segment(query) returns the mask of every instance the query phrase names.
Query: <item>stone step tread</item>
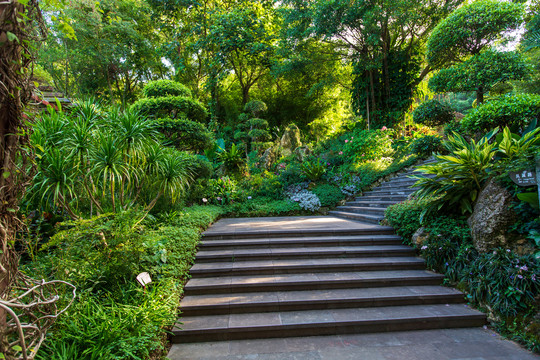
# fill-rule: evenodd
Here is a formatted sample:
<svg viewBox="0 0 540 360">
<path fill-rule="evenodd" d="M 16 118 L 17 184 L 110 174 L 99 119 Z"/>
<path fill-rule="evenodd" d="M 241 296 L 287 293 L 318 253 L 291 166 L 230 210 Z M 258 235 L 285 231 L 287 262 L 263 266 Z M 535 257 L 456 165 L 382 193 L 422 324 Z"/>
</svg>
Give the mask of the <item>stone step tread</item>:
<svg viewBox="0 0 540 360">
<path fill-rule="evenodd" d="M 416 257 L 401 257 L 367 257 L 359 258 L 351 257 L 320 259 L 293 259 L 271 260 L 244 261 L 226 262 L 202 263 L 195 263 L 190 272 L 193 277 L 210 273 L 212 274 L 216 272 L 220 273 L 251 272 L 255 275 L 257 272 L 266 271 L 277 273 L 281 271 L 295 271 L 310 272 L 317 270 L 328 271 L 334 269 L 346 269 L 346 271 L 362 270 L 366 268 L 373 269 L 371 268 L 381 269 L 385 267 L 398 268 L 401 266 L 424 266 L 425 262 L 423 259 Z"/>
<path fill-rule="evenodd" d="M 408 195 L 402 195 L 398 194 L 396 195 L 364 195 L 356 198 L 357 201 L 361 201 L 378 200 L 392 200 L 396 199 L 397 200 L 404 199 L 408 198 Z"/>
<path fill-rule="evenodd" d="M 379 215 L 360 213 L 353 212 L 339 211 L 329 211 L 329 214 L 339 217 L 341 217 L 355 220 L 371 222 L 372 223 L 378 223 L 382 220 L 384 219 L 384 215 Z"/>
<path fill-rule="evenodd" d="M 337 287 L 341 288 L 351 286 L 359 287 L 363 286 L 382 286 L 386 283 L 395 282 L 402 282 L 403 283 L 419 281 L 423 283 L 435 284 L 439 284 L 445 276 L 426 270 L 380 270 L 378 271 L 336 272 L 329 272 L 294 274 L 257 275 L 243 276 L 225 276 L 201 278 L 193 278 L 188 281 L 185 287 L 185 293 L 198 292 L 212 293 L 219 292 L 221 293 L 226 291 L 231 292 L 237 289 L 245 289 L 256 288 L 262 291 L 275 288 L 285 288 L 289 287 L 293 288 L 302 286 L 314 289 L 324 289 Z"/>
<path fill-rule="evenodd" d="M 371 191 L 364 192 L 363 195 L 408 195 L 412 194 L 415 190 L 411 188 L 403 188 L 401 189 L 375 189 Z"/>
<path fill-rule="evenodd" d="M 383 207 L 380 205 L 387 205 L 385 206 L 397 204 L 396 203 L 396 201 L 382 200 L 375 201 L 375 200 L 371 201 L 357 200 L 353 201 L 351 201 L 346 203 L 346 205 L 353 206 L 363 206 L 367 205 L 367 207 Z"/>
<path fill-rule="evenodd" d="M 364 254 L 386 254 L 390 255 L 394 253 L 413 253 L 414 255 L 415 250 L 408 246 L 404 245 L 379 245 L 357 246 L 341 246 L 312 247 L 263 248 L 253 249 L 208 250 L 200 250 L 196 255 L 196 260 L 224 258 L 228 260 L 235 261 L 243 258 L 258 257 L 262 256 L 272 258 L 283 256 L 309 256 L 318 255 L 335 256 L 351 254 L 361 255 Z"/>
<path fill-rule="evenodd" d="M 181 318 L 172 331 L 175 336 L 188 333 L 198 333 L 203 334 L 213 332 L 232 332 L 240 330 L 259 331 L 277 330 L 293 326 L 300 327 L 341 326 L 361 324 L 372 325 L 378 322 L 400 322 L 450 319 L 455 318 L 472 318 L 485 321 L 485 315 L 462 304 L 435 304 L 431 305 L 417 305 L 382 307 L 334 309 L 288 311 L 241 314 L 229 314 L 198 316 L 188 316 Z"/>
<path fill-rule="evenodd" d="M 241 247 L 250 246 L 265 246 L 270 248 L 284 246 L 322 246 L 319 244 L 335 244 L 346 245 L 350 243 L 367 244 L 372 244 L 393 242 L 397 242 L 401 243 L 401 238 L 397 235 L 359 235 L 357 236 L 336 236 L 288 238 L 287 237 L 279 238 L 261 238 L 239 239 L 229 239 L 221 240 L 203 239 L 199 245 L 201 249 L 205 248 L 220 247 L 233 247 L 237 246 Z"/>
<path fill-rule="evenodd" d="M 343 206 L 337 206 L 336 209 L 349 212 L 370 213 L 377 213 L 384 214 L 386 208 L 380 207 L 382 208 L 372 207 L 352 206 L 346 205 L 349 203 L 345 203 L 347 204 Z"/>
<path fill-rule="evenodd" d="M 394 228 L 387 226 L 378 226 L 368 225 L 370 226 L 363 229 L 337 229 L 333 228 L 321 229 L 286 229 L 288 230 L 276 229 L 251 230 L 245 231 L 214 231 L 210 230 L 203 233 L 203 240 L 212 239 L 226 239 L 233 238 L 237 239 L 256 238 L 262 237 L 267 238 L 294 237 L 332 236 L 340 236 L 345 235 L 349 236 L 356 235 L 373 235 L 394 234 Z"/>
<path fill-rule="evenodd" d="M 246 306 L 284 306 L 300 304 L 305 309 L 322 304 L 336 304 L 340 302 L 347 302 L 351 304 L 355 304 L 359 307 L 370 306 L 375 306 L 383 301 L 399 301 L 414 300 L 419 302 L 439 299 L 448 302 L 464 302 L 464 294 L 452 288 L 440 286 L 426 285 L 428 286 L 402 286 L 367 288 L 343 289 L 312 290 L 265 292 L 257 292 L 201 295 L 187 295 L 180 304 L 180 309 L 185 313 L 191 311 L 208 309 L 225 311 L 233 309 L 237 311 L 247 310 Z"/>
</svg>

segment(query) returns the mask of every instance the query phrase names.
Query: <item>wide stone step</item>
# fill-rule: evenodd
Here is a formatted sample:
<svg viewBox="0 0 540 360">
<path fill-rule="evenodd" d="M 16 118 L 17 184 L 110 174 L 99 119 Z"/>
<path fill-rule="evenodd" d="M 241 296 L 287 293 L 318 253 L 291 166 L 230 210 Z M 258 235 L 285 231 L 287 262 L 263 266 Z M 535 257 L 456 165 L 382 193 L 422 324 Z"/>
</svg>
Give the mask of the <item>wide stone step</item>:
<svg viewBox="0 0 540 360">
<path fill-rule="evenodd" d="M 425 263 L 423 259 L 414 257 L 365 257 L 361 258 L 346 258 L 312 259 L 266 260 L 252 261 L 219 262 L 213 263 L 197 263 L 191 268 L 190 273 L 193 277 L 211 277 L 227 275 L 261 275 L 303 273 L 326 272 L 332 271 L 343 272 L 381 270 L 394 270 L 423 269 Z"/>
<path fill-rule="evenodd" d="M 360 221 L 372 223 L 377 224 L 382 220 L 384 219 L 384 215 L 364 214 L 351 212 L 341 211 L 329 211 L 329 214 L 339 217 L 344 218 Z"/>
<path fill-rule="evenodd" d="M 285 311 L 239 314 L 231 314 L 200 316 L 187 316 L 182 318 L 172 331 L 172 339 L 173 343 L 244 339 L 324 335 L 371 332 L 413 330 L 443 328 L 480 326 L 486 323 L 485 315 L 462 304 L 436 304 L 434 305 L 417 305 L 361 308 Z"/>
<path fill-rule="evenodd" d="M 398 188 L 413 188 L 415 183 L 416 183 L 416 180 L 401 180 L 399 181 L 387 182 L 383 183 L 377 187 L 375 188 L 377 189 Z"/>
<path fill-rule="evenodd" d="M 378 271 L 336 272 L 323 272 L 317 273 L 233 276 L 227 276 L 200 278 L 191 278 L 184 288 L 185 295 L 222 294 L 238 292 L 256 292 L 298 290 L 316 290 L 377 287 L 395 286 L 430 285 L 441 285 L 444 276 L 427 270 L 384 270 Z"/>
<path fill-rule="evenodd" d="M 396 195 L 402 195 L 407 196 L 413 193 L 416 190 L 409 188 L 404 188 L 402 189 L 378 190 L 374 190 L 366 192 L 363 193 L 363 196 L 377 196 Z"/>
<path fill-rule="evenodd" d="M 357 236 L 336 236 L 314 237 L 272 238 L 232 239 L 220 240 L 204 239 L 199 245 L 200 249 L 205 250 L 210 249 L 214 250 L 227 249 L 239 247 L 244 248 L 273 248 L 296 247 L 315 247 L 329 245 L 353 246 L 356 245 L 398 245 L 402 243 L 401 237 L 394 235 L 359 235 Z M 384 209 L 378 209 L 374 208 L 377 213 L 384 214 Z"/>
<path fill-rule="evenodd" d="M 342 236 L 371 235 L 385 235 L 394 234 L 394 228 L 387 226 L 373 226 L 369 228 L 359 229 L 306 229 L 290 230 L 292 229 L 281 230 L 277 227 L 272 229 L 259 230 L 237 231 L 233 232 L 227 231 L 208 231 L 203 234 L 203 240 L 226 239 L 239 239 L 262 238 L 302 237 L 309 237 Z"/>
<path fill-rule="evenodd" d="M 388 206 L 393 205 L 397 203 L 396 201 L 381 200 L 377 201 L 356 200 L 345 203 L 349 206 L 371 207 L 378 208 L 385 208 L 385 210 Z"/>
<path fill-rule="evenodd" d="M 197 253 L 196 258 L 196 262 L 200 263 L 211 262 L 232 262 L 239 261 L 289 259 L 308 259 L 346 257 L 363 257 L 386 256 L 414 256 L 415 250 L 408 246 L 402 245 L 372 245 L 370 246 L 348 246 L 304 247 L 281 248 L 241 249 L 219 250 L 202 250 Z"/>
<path fill-rule="evenodd" d="M 346 206 L 338 206 L 336 209 L 340 211 L 347 212 L 358 213 L 367 214 L 380 215 L 384 216 L 385 208 L 368 207 L 352 206 L 344 205 Z"/>
<path fill-rule="evenodd" d="M 408 195 L 363 195 L 365 196 L 358 197 L 357 196 L 356 201 L 373 201 L 371 200 L 378 201 L 389 201 L 400 202 L 406 200 L 408 197 Z"/>
<path fill-rule="evenodd" d="M 345 289 L 311 290 L 241 293 L 198 295 L 186 296 L 182 301 L 180 309 L 184 316 L 196 316 L 282 311 L 331 309 L 393 306 L 431 304 L 464 303 L 464 294 L 454 289 L 438 286 L 396 286 L 392 287 Z"/>
</svg>

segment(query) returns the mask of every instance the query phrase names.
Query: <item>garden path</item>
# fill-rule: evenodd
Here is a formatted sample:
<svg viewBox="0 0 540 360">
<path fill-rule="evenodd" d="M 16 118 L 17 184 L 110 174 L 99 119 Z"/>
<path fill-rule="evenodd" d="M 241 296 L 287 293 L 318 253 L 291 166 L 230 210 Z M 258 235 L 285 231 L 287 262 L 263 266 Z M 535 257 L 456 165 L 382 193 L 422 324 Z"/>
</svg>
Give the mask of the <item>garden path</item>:
<svg viewBox="0 0 540 360">
<path fill-rule="evenodd" d="M 539 358 L 482 326 L 486 321 L 485 315 L 466 306 L 463 294 L 456 290 L 441 286 L 442 276 L 426 270 L 423 259 L 416 257 L 413 249 L 403 245 L 392 228 L 373 223 L 332 216 L 222 219 L 205 232 L 180 308 L 182 316 L 173 332 L 173 345 L 168 356 L 170 360 L 191 359 L 309 359 L 445 360 L 449 359 L 490 360 L 528 360 Z M 378 208 L 399 201 L 401 197 L 388 200 L 372 199 Z M 386 189 L 374 189 L 375 193 L 366 196 L 385 196 Z M 401 175 L 390 182 L 409 181 Z M 363 203 L 360 207 L 369 208 L 371 203 Z"/>
</svg>

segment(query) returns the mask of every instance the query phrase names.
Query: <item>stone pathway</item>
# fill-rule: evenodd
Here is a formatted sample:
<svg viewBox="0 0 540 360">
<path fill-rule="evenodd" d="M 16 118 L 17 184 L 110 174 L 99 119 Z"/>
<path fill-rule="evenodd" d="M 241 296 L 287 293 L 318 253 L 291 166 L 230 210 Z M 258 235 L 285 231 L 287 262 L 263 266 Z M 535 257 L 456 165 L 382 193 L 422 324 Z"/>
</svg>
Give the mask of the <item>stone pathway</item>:
<svg viewBox="0 0 540 360">
<path fill-rule="evenodd" d="M 538 358 L 511 342 L 502 340 L 496 334 L 482 328 L 486 321 L 485 315 L 466 306 L 463 294 L 456 290 L 441 286 L 442 276 L 426 270 L 424 260 L 417 257 L 411 248 L 404 246 L 391 228 L 373 223 L 329 216 L 233 219 L 222 219 L 205 232 L 180 308 L 182 315 L 172 334 L 173 345 L 168 356 L 170 360 L 187 359 L 431 359 L 534 359 Z"/>
</svg>

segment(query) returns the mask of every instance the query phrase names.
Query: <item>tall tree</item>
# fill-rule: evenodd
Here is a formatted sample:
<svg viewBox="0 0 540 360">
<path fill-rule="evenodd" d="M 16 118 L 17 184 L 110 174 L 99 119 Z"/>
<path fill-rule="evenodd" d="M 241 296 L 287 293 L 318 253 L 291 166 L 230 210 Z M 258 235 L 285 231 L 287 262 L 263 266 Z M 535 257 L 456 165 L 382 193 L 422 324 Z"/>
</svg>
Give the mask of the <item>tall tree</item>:
<svg viewBox="0 0 540 360">
<path fill-rule="evenodd" d="M 157 47 L 161 39 L 152 22 L 150 8 L 143 0 L 103 0 L 98 3 L 90 0 L 76 0 L 65 12 L 70 18 L 78 41 L 66 39 L 58 27 L 53 27 L 53 33 L 43 50 L 41 63 L 53 76 L 57 87 L 72 95 L 75 91 L 81 94 L 101 94 L 108 97 L 113 102 L 120 100 L 123 104 L 133 99 L 143 80 L 162 77 L 169 71 L 162 62 Z"/>
<path fill-rule="evenodd" d="M 512 52 L 504 53 L 494 48 L 495 42 L 501 39 L 502 35 L 516 29 L 521 25 L 523 20 L 524 8 L 522 4 L 510 2 L 493 0 L 479 0 L 459 8 L 452 13 L 437 26 L 429 38 L 427 45 L 427 60 L 430 66 L 436 69 L 443 69 L 431 79 L 430 86 L 437 91 L 476 91 L 478 104 L 484 101 L 484 93 L 497 83 L 513 79 L 521 79 L 528 73 L 522 58 L 518 53 Z"/>
<path fill-rule="evenodd" d="M 418 56 L 429 34 L 438 22 L 458 6 L 463 0 L 307 0 L 285 0 L 288 8 L 286 20 L 294 26 L 289 34 L 300 39 L 315 36 L 336 45 L 336 55 L 355 62 L 355 90 L 352 95 L 356 111 L 375 123 L 380 123 L 397 120 L 412 101 L 413 89 L 432 69 L 428 66 L 420 71 L 421 60 Z"/>
</svg>

